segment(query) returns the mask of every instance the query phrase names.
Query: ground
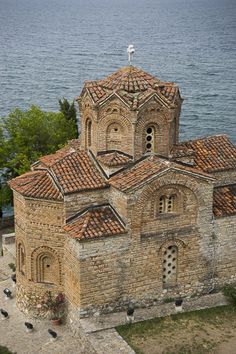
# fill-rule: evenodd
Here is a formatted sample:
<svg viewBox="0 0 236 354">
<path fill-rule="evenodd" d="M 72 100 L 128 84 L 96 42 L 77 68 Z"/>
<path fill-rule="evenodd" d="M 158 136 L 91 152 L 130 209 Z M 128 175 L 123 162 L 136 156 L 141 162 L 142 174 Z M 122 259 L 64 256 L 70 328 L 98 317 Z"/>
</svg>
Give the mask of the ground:
<svg viewBox="0 0 236 354">
<path fill-rule="evenodd" d="M 140 323 L 118 327 L 118 331 L 138 354 L 207 354 L 211 353 L 218 354 L 235 354 L 236 342 L 236 308 L 230 305 L 214 308 L 168 316 L 165 318 L 158 318 Z"/>
</svg>

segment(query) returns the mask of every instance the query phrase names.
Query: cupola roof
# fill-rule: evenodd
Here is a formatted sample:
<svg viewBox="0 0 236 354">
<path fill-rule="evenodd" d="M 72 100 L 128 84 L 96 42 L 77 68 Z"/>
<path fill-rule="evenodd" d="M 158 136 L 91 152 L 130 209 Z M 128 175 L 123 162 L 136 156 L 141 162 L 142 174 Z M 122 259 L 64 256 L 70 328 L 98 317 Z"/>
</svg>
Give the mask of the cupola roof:
<svg viewBox="0 0 236 354">
<path fill-rule="evenodd" d="M 85 92 L 88 92 L 93 101 L 94 104 L 102 104 L 106 99 L 115 94 L 119 97 L 132 109 L 137 109 L 153 95 L 157 95 L 164 105 L 169 106 L 173 105 L 178 97 L 180 98 L 178 86 L 172 82 L 164 82 L 146 72 L 139 68 L 132 66 L 122 68 L 105 78 L 105 79 L 93 81 L 86 81 L 80 97 L 82 98 Z"/>
</svg>

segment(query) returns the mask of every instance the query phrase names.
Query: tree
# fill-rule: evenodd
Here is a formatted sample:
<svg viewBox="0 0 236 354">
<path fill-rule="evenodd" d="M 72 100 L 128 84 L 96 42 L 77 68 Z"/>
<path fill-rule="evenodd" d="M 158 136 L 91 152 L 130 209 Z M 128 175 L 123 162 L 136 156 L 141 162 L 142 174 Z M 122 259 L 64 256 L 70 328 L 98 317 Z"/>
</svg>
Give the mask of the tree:
<svg viewBox="0 0 236 354">
<path fill-rule="evenodd" d="M 0 180 L 1 184 L 0 191 L 0 211 L 3 205 L 11 203 L 11 193 L 5 182 L 9 178 L 15 177 L 29 170 L 32 163 L 36 161 L 41 156 L 53 153 L 58 149 L 64 146 L 68 140 L 77 138 L 77 130 L 72 119 L 68 119 L 60 112 L 45 112 L 36 106 L 32 106 L 29 110 L 23 111 L 17 108 L 9 114 L 6 118 L 0 119 L 2 122 L 0 126 Z"/>
<path fill-rule="evenodd" d="M 76 115 L 76 111 L 74 102 L 73 100 L 70 104 L 69 101 L 67 99 L 63 98 L 63 100 L 59 99 L 60 112 L 62 113 L 67 120 L 73 122 L 75 128 L 77 132 L 77 136 L 79 135 L 78 130 L 77 119 Z"/>
</svg>

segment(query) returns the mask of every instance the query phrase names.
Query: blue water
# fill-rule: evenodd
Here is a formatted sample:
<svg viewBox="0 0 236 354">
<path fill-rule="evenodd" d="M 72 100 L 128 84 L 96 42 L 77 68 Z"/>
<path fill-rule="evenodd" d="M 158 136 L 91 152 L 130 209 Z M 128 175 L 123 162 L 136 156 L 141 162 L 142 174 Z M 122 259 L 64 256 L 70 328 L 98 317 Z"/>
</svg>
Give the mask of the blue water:
<svg viewBox="0 0 236 354">
<path fill-rule="evenodd" d="M 181 139 L 187 139 L 226 132 L 236 144 L 236 0 L 230 0 L 20 0 L 0 0 L 0 116 L 7 115 L 15 106 L 26 110 L 33 103 L 46 110 L 58 110 L 58 98 L 64 97 L 71 99 L 79 95 L 85 80 L 101 78 L 127 64 L 126 46 L 131 43 L 135 45 L 134 65 L 138 66 L 163 80 L 178 82 L 184 101 L 181 118 Z"/>
</svg>

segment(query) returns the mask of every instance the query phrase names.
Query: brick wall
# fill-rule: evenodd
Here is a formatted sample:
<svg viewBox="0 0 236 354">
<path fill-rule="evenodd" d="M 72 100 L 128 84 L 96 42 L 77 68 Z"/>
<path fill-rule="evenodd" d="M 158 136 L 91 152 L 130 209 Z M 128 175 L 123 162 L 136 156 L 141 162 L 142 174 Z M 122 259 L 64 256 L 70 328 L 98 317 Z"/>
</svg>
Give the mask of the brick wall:
<svg viewBox="0 0 236 354">
<path fill-rule="evenodd" d="M 38 311 L 35 307 L 47 290 L 57 293 L 63 291 L 64 279 L 63 261 L 64 251 L 64 244 L 65 238 L 62 226 L 64 225 L 64 208 L 62 202 L 44 201 L 24 198 L 17 193 L 14 193 L 15 219 L 16 250 L 17 258 L 17 271 L 16 269 L 18 287 L 17 296 L 17 306 L 26 313 L 34 313 Z"/>
<path fill-rule="evenodd" d="M 225 283 L 236 282 L 236 215 L 229 217 L 224 217 L 215 219 L 215 224 L 214 228 L 215 234 L 215 272 L 216 282 L 219 286 Z"/>
</svg>

